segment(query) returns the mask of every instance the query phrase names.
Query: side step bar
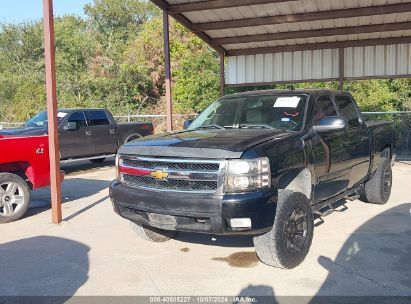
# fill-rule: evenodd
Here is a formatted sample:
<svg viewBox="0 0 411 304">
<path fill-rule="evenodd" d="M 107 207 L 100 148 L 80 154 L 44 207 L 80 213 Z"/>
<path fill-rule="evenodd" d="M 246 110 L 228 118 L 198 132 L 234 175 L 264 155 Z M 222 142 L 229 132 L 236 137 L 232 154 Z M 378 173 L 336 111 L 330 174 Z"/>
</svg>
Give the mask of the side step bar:
<svg viewBox="0 0 411 304">
<path fill-rule="evenodd" d="M 62 160 L 60 162 L 61 164 L 65 164 L 79 161 L 90 160 L 96 159 L 105 158 L 115 157 L 117 155 L 115 154 L 112 154 L 108 155 L 102 155 L 90 157 L 79 158 L 75 158 Z"/>
<path fill-rule="evenodd" d="M 332 198 L 319 203 L 313 206 L 313 212 L 321 217 L 327 216 L 328 215 L 335 211 L 337 211 L 336 209 L 333 205 L 335 203 L 343 199 L 346 199 L 352 201 L 357 199 L 360 197 L 358 193 L 359 189 L 360 189 L 361 185 L 358 186 L 352 189 L 346 191 Z M 323 211 L 321 210 L 325 208 L 329 208 L 327 210 Z M 338 211 L 342 211 L 343 210 L 338 210 Z"/>
</svg>

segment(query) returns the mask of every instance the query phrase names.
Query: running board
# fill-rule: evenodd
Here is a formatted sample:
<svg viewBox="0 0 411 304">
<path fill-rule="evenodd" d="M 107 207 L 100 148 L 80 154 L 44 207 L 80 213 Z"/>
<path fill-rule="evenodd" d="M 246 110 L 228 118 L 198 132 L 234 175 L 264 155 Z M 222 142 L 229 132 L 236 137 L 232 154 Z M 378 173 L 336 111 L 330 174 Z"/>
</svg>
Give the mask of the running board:
<svg viewBox="0 0 411 304">
<path fill-rule="evenodd" d="M 352 194 L 345 197 L 345 199 L 352 201 L 356 200 L 360 198 L 360 195 L 356 192 L 354 193 L 352 193 Z"/>
<path fill-rule="evenodd" d="M 115 154 L 112 154 L 108 155 L 104 155 L 89 157 L 80 158 L 76 158 L 61 160 L 60 163 L 63 164 L 75 162 L 79 161 L 90 160 L 96 159 L 105 158 L 115 157 L 117 155 Z"/>
<path fill-rule="evenodd" d="M 326 216 L 335 211 L 337 211 L 333 205 L 334 203 L 343 199 L 349 199 L 352 197 L 356 199 L 359 197 L 358 192 L 358 191 L 361 187 L 361 185 L 356 186 L 358 187 L 353 188 L 342 193 L 334 197 L 324 201 L 316 204 L 312 206 L 313 210 L 313 212 L 321 217 Z M 320 211 L 326 207 L 330 208 L 325 211 Z"/>
</svg>

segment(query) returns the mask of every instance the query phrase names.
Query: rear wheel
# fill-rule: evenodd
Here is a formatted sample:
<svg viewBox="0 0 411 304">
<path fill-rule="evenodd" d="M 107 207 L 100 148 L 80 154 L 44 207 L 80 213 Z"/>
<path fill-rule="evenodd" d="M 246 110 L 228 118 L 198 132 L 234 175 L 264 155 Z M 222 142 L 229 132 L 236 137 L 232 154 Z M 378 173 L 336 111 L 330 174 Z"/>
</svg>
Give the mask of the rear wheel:
<svg viewBox="0 0 411 304">
<path fill-rule="evenodd" d="M 253 239 L 257 255 L 262 262 L 270 266 L 289 269 L 297 266 L 302 263 L 308 253 L 312 241 L 313 235 L 314 219 L 310 203 L 306 196 L 300 193 L 296 193 L 289 191 L 285 191 L 279 195 L 279 198 L 273 228 L 265 234 L 257 236 Z"/>
<path fill-rule="evenodd" d="M 6 223 L 14 221 L 19 219 L 23 217 L 27 211 L 29 206 L 30 198 L 30 190 L 27 183 L 23 179 L 17 175 L 8 173 L 0 173 L 0 223 Z"/>
<path fill-rule="evenodd" d="M 98 158 L 96 159 L 90 159 L 91 162 L 96 163 L 100 163 L 104 162 L 105 158 Z"/>
<path fill-rule="evenodd" d="M 164 230 L 152 227 L 144 226 L 139 225 L 133 222 L 131 222 L 132 227 L 133 229 L 139 237 L 145 240 L 153 242 L 164 242 L 169 240 L 176 235 L 176 231 L 174 231 Z"/>
<path fill-rule="evenodd" d="M 392 183 L 392 171 L 390 159 L 386 158 L 380 165 L 374 175 L 370 180 L 366 182 L 362 190 L 361 197 L 362 200 L 368 203 L 379 204 L 383 204 L 387 203 L 391 193 Z"/>
</svg>

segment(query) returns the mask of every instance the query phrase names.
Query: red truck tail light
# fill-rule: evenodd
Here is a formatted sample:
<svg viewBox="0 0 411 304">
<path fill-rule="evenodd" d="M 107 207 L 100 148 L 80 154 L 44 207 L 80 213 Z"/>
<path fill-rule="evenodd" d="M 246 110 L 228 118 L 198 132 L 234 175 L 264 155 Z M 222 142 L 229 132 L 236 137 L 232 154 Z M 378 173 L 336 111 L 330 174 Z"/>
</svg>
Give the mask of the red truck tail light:
<svg viewBox="0 0 411 304">
<path fill-rule="evenodd" d="M 150 135 L 154 134 L 154 129 L 152 125 L 148 124 L 144 124 L 143 126 L 142 124 L 142 128 L 146 130 L 149 130 L 149 134 L 152 134 Z"/>
</svg>

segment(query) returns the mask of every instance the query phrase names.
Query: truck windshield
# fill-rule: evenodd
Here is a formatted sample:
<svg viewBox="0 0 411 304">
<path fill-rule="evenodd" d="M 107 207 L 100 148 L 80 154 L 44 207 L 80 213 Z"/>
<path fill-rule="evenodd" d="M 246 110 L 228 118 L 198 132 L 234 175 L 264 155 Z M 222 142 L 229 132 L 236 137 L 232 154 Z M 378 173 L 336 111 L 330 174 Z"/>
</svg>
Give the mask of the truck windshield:
<svg viewBox="0 0 411 304">
<path fill-rule="evenodd" d="M 273 128 L 287 130 L 297 131 L 302 128 L 304 120 L 304 113 L 307 96 L 301 95 L 271 94 L 273 95 L 252 95 L 233 97 L 223 97 L 214 102 L 201 113 L 191 124 L 189 129 L 208 128 L 214 128 L 218 129 L 225 128 Z"/>
<path fill-rule="evenodd" d="M 46 127 L 48 122 L 47 112 L 45 111 L 43 112 L 41 112 L 33 117 L 34 118 L 29 119 L 24 125 L 28 127 Z M 58 112 L 57 117 L 58 115 L 58 123 L 59 125 L 62 120 L 67 114 L 66 112 Z"/>
</svg>

